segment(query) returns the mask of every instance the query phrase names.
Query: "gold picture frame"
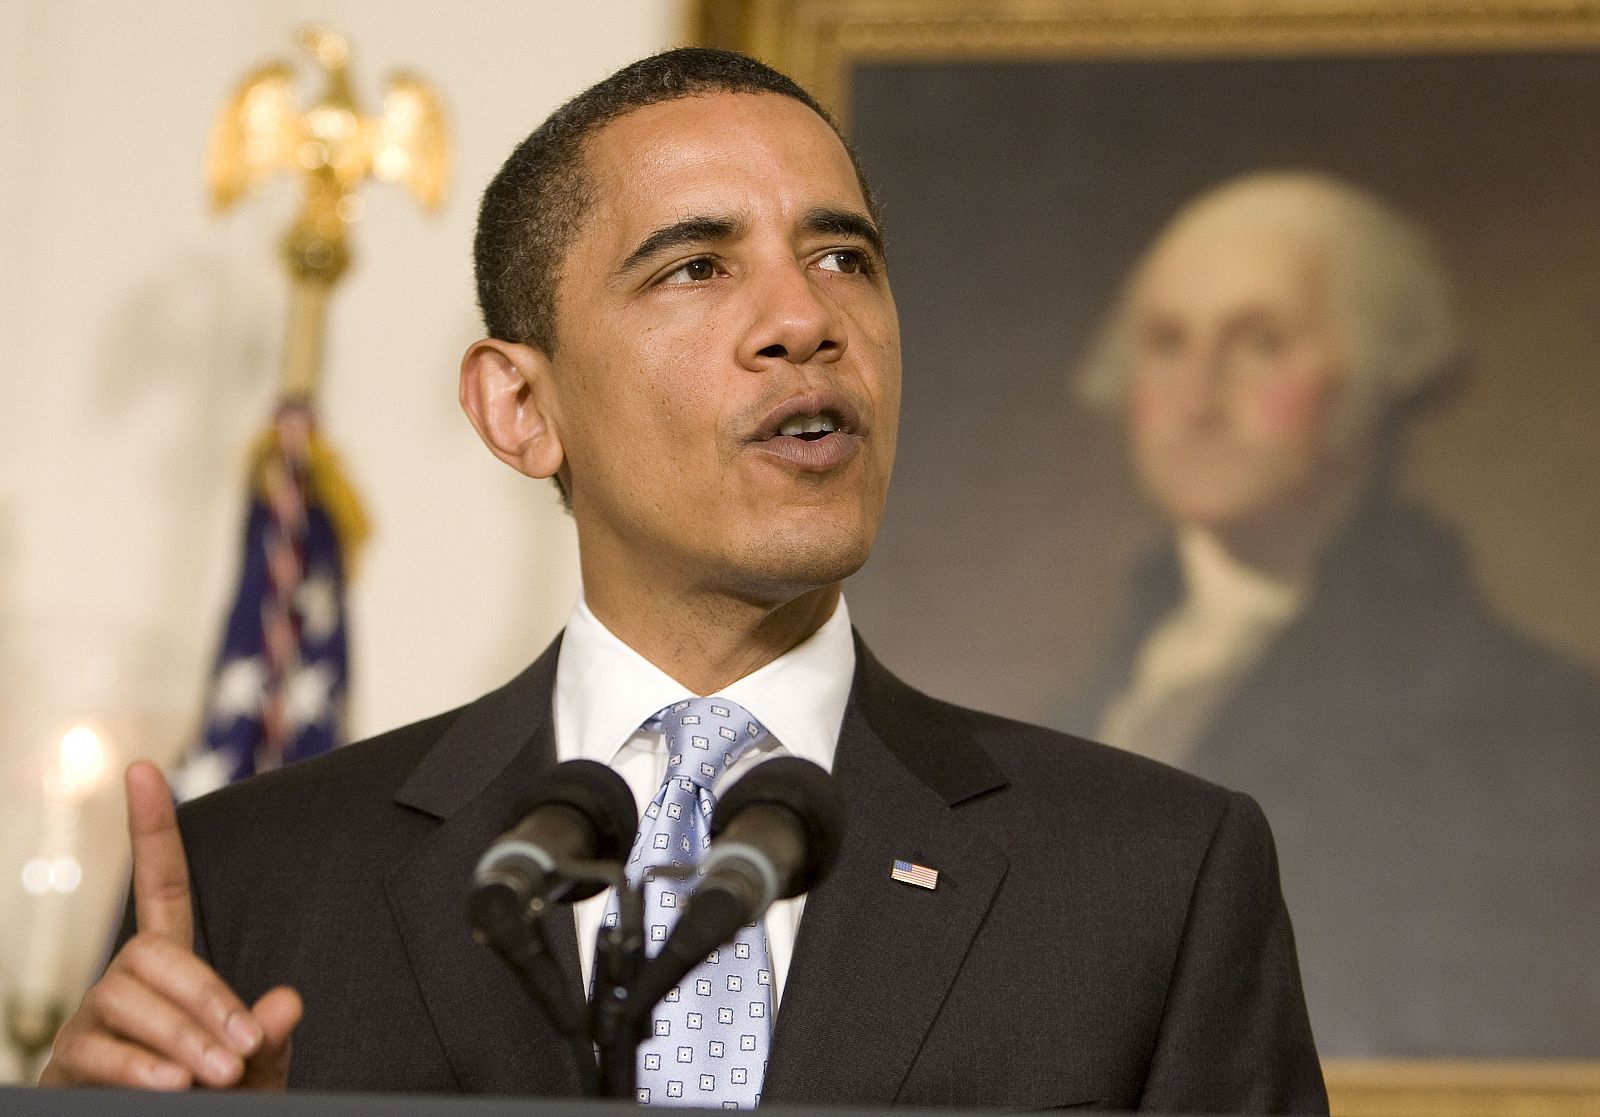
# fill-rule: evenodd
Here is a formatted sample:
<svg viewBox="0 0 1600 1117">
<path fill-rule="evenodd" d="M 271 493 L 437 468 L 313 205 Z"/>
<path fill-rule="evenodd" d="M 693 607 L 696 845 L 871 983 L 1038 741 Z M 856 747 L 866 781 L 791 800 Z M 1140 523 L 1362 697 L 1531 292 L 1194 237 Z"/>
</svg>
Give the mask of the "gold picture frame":
<svg viewBox="0 0 1600 1117">
<path fill-rule="evenodd" d="M 1266 57 L 1600 49 L 1600 0 L 1002 0 L 692 0 L 688 12 L 691 35 L 697 42 L 739 50 L 762 58 L 800 81 L 842 120 L 849 120 L 854 67 L 874 62 L 1197 58 L 1209 56 Z M 1333 1113 L 1347 1117 L 1555 1117 L 1600 1116 L 1600 1062 L 1331 1059 L 1324 1062 Z"/>
<path fill-rule="evenodd" d="M 1595 0 L 1052 0 L 695 0 L 690 13 L 691 34 L 700 43 L 740 50 L 773 63 L 806 87 L 842 119 L 848 118 L 851 68 L 862 62 L 932 60 L 1037 60 L 1105 57 L 1179 57 L 1211 54 L 1262 55 L 1581 48 L 1600 46 L 1600 3 Z"/>
</svg>

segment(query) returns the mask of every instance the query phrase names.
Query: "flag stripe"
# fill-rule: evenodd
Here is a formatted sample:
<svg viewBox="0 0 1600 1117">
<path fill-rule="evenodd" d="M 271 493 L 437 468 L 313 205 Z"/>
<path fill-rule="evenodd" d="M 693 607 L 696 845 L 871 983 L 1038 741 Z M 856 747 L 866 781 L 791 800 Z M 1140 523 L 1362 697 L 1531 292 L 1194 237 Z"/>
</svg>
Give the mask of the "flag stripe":
<svg viewBox="0 0 1600 1117">
<path fill-rule="evenodd" d="M 890 874 L 894 880 L 932 890 L 937 886 L 938 874 L 937 870 L 912 862 L 901 860 L 895 860 Z"/>
</svg>

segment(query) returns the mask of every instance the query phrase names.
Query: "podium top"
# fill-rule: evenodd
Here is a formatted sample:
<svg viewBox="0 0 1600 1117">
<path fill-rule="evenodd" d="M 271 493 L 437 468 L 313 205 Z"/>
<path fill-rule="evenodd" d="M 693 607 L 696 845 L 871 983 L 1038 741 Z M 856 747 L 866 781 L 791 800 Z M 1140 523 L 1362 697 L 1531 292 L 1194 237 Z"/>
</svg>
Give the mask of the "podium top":
<svg viewBox="0 0 1600 1117">
<path fill-rule="evenodd" d="M 0 1112 L 9 1117 L 206 1117 L 375 1117 L 637 1117 L 648 1108 L 625 1102 L 592 1099 L 294 1092 L 280 1094 L 202 1091 L 183 1093 L 95 1089 L 55 1089 L 0 1085 Z M 863 1114 L 869 1110 L 840 1107 L 789 1107 L 761 1106 L 763 1114 L 821 1117 L 831 1114 Z M 896 1109 L 896 1117 L 949 1117 L 958 1110 Z M 721 1109 L 702 1112 L 725 1113 Z"/>
</svg>

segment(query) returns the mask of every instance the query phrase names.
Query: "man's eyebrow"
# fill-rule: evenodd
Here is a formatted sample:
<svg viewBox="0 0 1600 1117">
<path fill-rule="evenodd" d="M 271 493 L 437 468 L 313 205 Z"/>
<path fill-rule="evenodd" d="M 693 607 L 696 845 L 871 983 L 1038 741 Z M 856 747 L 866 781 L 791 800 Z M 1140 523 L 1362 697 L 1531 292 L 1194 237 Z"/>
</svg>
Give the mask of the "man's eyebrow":
<svg viewBox="0 0 1600 1117">
<path fill-rule="evenodd" d="M 868 217 L 853 210 L 823 207 L 807 211 L 801 222 L 803 228 L 813 233 L 856 238 L 869 244 L 880 257 L 885 256 L 885 245 L 881 232 Z"/>
<path fill-rule="evenodd" d="M 736 236 L 740 228 L 740 223 L 730 218 L 705 216 L 691 216 L 656 229 L 649 234 L 617 268 L 617 274 L 625 274 L 641 263 L 667 250 L 686 246 L 727 240 Z"/>
</svg>

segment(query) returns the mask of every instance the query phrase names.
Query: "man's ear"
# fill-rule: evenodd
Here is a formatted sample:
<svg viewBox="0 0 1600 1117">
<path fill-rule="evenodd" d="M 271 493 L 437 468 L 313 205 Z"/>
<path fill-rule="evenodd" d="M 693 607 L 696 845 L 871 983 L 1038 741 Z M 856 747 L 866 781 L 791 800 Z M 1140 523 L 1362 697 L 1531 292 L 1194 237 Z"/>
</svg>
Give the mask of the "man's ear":
<svg viewBox="0 0 1600 1117">
<path fill-rule="evenodd" d="M 563 465 L 564 453 L 551 411 L 554 396 L 549 357 L 535 347 L 489 338 L 474 343 L 463 356 L 460 373 L 459 396 L 461 405 L 480 437 L 496 457 L 532 478 L 551 477 Z"/>
</svg>

